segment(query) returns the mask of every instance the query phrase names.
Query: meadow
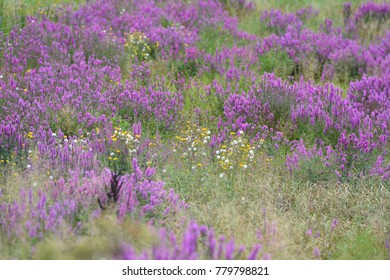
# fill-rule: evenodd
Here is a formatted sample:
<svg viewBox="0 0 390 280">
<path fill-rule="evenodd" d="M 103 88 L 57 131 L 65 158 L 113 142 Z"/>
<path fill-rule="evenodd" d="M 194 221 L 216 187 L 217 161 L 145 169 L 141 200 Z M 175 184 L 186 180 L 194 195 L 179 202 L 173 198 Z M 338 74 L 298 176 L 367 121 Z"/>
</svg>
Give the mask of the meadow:
<svg viewBox="0 0 390 280">
<path fill-rule="evenodd" d="M 390 253 L 390 99 L 390 4 L 385 2 L 344 1 L 228 0 L 96 0 L 90 1 L 0 0 L 0 259 L 390 259 Z"/>
</svg>

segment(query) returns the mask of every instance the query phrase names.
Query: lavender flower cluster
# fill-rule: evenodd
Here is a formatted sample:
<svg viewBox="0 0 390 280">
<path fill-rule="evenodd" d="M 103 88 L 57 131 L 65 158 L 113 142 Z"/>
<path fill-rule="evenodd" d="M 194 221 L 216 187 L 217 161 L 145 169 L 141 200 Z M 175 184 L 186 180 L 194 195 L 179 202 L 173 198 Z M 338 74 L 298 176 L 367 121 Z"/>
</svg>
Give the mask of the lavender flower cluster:
<svg viewBox="0 0 390 280">
<path fill-rule="evenodd" d="M 351 3 L 346 3 L 344 7 L 344 21 L 345 25 L 342 27 L 334 27 L 332 20 L 326 19 L 319 32 L 315 32 L 308 28 L 304 24 L 305 20 L 318 13 L 311 9 L 298 10 L 295 14 L 285 14 L 278 10 L 267 11 L 262 14 L 261 19 L 267 27 L 272 29 L 275 33 L 270 36 L 260 39 L 257 45 L 257 53 L 260 55 L 268 52 L 272 50 L 280 50 L 284 52 L 296 63 L 298 68 L 305 64 L 309 63 L 307 57 L 312 57 L 318 65 L 317 71 L 322 81 L 333 81 L 335 76 L 344 74 L 345 72 L 349 73 L 351 79 L 361 78 L 364 74 L 371 75 L 380 75 L 388 71 L 389 35 L 388 30 L 384 29 L 384 34 L 380 34 L 366 45 L 361 43 L 363 39 L 358 33 L 357 25 L 365 18 L 368 23 L 374 21 L 379 21 L 378 26 L 384 25 L 390 19 L 390 5 L 386 4 L 366 3 L 359 7 L 353 16 Z"/>
</svg>

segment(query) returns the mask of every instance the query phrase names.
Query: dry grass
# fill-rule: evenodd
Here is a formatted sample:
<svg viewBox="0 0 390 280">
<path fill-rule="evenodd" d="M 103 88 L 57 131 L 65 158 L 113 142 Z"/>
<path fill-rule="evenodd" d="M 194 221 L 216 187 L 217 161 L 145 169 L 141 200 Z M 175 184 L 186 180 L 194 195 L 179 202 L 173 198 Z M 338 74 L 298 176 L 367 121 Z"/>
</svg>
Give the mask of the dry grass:
<svg viewBox="0 0 390 280">
<path fill-rule="evenodd" d="M 252 244 L 258 242 L 263 244 L 265 253 L 269 253 L 275 259 L 312 259 L 314 247 L 320 247 L 323 258 L 332 258 L 341 254 L 337 245 L 352 236 L 365 231 L 375 232 L 375 241 L 378 247 L 377 256 L 365 256 L 372 258 L 382 258 L 386 256 L 386 251 L 383 243 L 377 240 L 385 240 L 390 228 L 390 219 L 388 215 L 390 208 L 390 191 L 382 186 L 361 186 L 340 185 L 336 183 L 323 185 L 306 182 L 297 182 L 277 169 L 262 172 L 259 165 L 259 173 L 250 178 L 242 176 L 233 181 L 234 195 L 224 189 L 224 184 L 220 182 L 209 188 L 207 201 L 191 201 L 191 217 L 204 224 L 214 227 L 218 233 L 234 236 L 239 244 Z M 361 252 L 351 252 L 346 258 L 354 258 L 354 254 L 365 254 Z M 333 220 L 337 219 L 338 223 L 333 232 L 331 228 Z M 313 230 L 311 238 L 307 233 L 309 229 Z M 319 238 L 313 237 L 317 232 L 321 233 Z M 259 241 L 259 231 L 262 235 Z"/>
</svg>

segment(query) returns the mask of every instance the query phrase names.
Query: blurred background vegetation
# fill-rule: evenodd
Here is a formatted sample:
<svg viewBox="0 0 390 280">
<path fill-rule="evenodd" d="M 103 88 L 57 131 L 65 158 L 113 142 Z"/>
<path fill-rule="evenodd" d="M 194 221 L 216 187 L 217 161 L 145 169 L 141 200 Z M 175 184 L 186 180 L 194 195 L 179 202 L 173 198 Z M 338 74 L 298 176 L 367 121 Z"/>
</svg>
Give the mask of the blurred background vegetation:
<svg viewBox="0 0 390 280">
<path fill-rule="evenodd" d="M 30 16 L 34 16 L 38 14 L 43 15 L 50 17 L 55 9 L 61 5 L 71 4 L 72 5 L 79 5 L 88 2 L 85 0 L 0 0 L 0 30 L 3 34 L 7 34 L 14 26 L 18 26 L 21 28 L 25 25 L 26 17 Z"/>
</svg>

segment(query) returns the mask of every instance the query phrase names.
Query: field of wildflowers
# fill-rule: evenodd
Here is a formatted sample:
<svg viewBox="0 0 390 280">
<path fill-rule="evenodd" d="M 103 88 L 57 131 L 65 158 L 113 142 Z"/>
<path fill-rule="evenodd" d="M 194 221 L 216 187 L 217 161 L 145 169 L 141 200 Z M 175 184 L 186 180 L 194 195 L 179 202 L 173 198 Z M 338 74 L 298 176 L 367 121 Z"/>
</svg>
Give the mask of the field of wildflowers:
<svg viewBox="0 0 390 280">
<path fill-rule="evenodd" d="M 390 3 L 333 0 L 330 4 L 306 5 L 306 1 L 216 0 L 145 0 L 44 1 L 0 1 L 0 259 L 390 259 L 390 85 Z"/>
</svg>

